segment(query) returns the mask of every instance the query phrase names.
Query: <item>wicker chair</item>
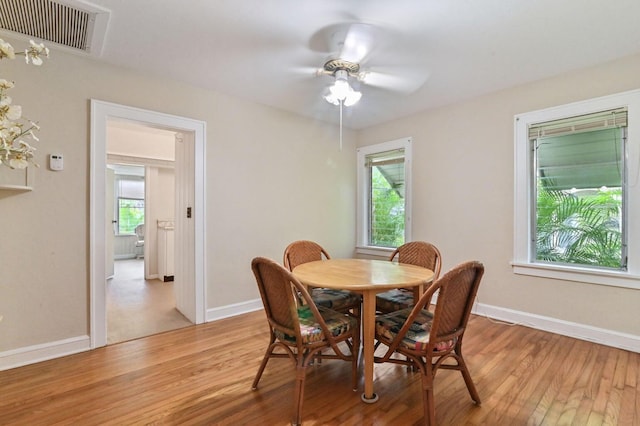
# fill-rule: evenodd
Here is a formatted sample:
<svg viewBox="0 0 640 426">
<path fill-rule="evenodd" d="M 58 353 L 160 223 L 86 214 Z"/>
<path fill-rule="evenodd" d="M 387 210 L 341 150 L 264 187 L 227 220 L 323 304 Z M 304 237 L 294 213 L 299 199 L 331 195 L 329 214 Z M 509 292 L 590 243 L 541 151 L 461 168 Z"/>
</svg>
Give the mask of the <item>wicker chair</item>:
<svg viewBox="0 0 640 426">
<path fill-rule="evenodd" d="M 353 317 L 314 304 L 307 290 L 291 273 L 275 262 L 269 259 L 259 257 L 254 259 L 251 266 L 257 282 L 270 328 L 270 341 L 251 388 L 256 391 L 260 379 L 269 359 L 274 358 L 289 358 L 295 362 L 296 379 L 294 393 L 294 414 L 292 423 L 296 425 L 301 424 L 302 409 L 306 368 L 316 356 L 329 359 L 340 359 L 352 362 L 352 386 L 355 391 L 358 383 L 357 368 L 359 341 L 360 337 L 357 322 Z M 342 342 L 346 343 L 350 353 L 344 353 L 337 345 Z M 332 349 L 332 353 L 319 355 L 321 349 Z"/>
<path fill-rule="evenodd" d="M 441 255 L 439 250 L 434 245 L 427 242 L 416 241 L 407 243 L 397 248 L 391 255 L 389 260 L 393 262 L 396 257 L 398 262 L 420 266 L 434 271 L 433 282 L 439 277 L 441 266 Z M 378 312 L 387 313 L 413 306 L 420 296 L 418 287 L 412 290 L 408 289 L 396 289 L 381 293 L 376 296 L 376 309 Z"/>
<path fill-rule="evenodd" d="M 479 406 L 481 401 L 462 355 L 462 343 L 473 304 L 485 267 L 477 261 L 470 261 L 459 265 L 448 272 L 428 288 L 414 307 L 377 316 L 375 336 L 378 342 L 387 346 L 387 351 L 384 356 L 375 358 L 375 362 L 389 362 L 419 367 L 422 375 L 422 383 L 425 424 L 435 426 L 434 378 L 438 368 L 460 370 L 473 401 Z M 434 313 L 427 310 L 435 291 L 439 291 Z M 405 355 L 407 360 L 391 356 L 396 352 Z"/>
<path fill-rule="evenodd" d="M 358 326 L 360 323 L 361 304 L 362 300 L 361 295 L 344 290 L 321 288 L 310 288 L 311 296 L 316 305 L 326 307 L 341 312 L 349 313 L 358 319 Z M 318 244 L 312 241 L 303 240 L 299 240 L 288 245 L 285 249 L 283 263 L 286 268 L 291 272 L 297 266 L 304 263 L 326 259 L 330 259 L 329 254 Z"/>
</svg>

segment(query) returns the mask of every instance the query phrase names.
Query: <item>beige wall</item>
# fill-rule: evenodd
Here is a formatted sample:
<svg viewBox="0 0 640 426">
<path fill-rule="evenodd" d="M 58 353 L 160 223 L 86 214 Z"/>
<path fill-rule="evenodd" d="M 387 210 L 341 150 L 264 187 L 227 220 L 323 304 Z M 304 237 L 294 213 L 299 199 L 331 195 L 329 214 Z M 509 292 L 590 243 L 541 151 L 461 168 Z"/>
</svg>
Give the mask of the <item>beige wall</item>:
<svg viewBox="0 0 640 426">
<path fill-rule="evenodd" d="M 363 146 L 407 136 L 413 136 L 413 239 L 423 239 L 435 243 L 442 251 L 445 270 L 464 260 L 477 259 L 485 264 L 486 272 L 478 297 L 479 302 L 486 304 L 640 336 L 638 314 L 640 292 L 636 290 L 516 275 L 512 273 L 514 180 L 513 118 L 515 114 L 639 88 L 640 84 L 640 55 L 590 69 L 580 71 L 488 95 L 453 105 L 429 111 L 362 131 L 358 136 L 358 145 Z"/>
<path fill-rule="evenodd" d="M 345 132 L 345 148 L 339 152 L 337 128 L 264 106 L 180 83 L 107 66 L 83 57 L 52 50 L 51 57 L 42 68 L 28 67 L 20 60 L 2 62 L 0 77 L 15 80 L 16 86 L 12 94 L 15 103 L 21 105 L 25 116 L 38 120 L 42 128 L 36 157 L 43 166 L 36 171 L 35 191 L 19 193 L 0 190 L 0 215 L 3 229 L 0 235 L 0 314 L 0 352 L 87 335 L 89 328 L 89 103 L 92 98 L 205 121 L 207 125 L 206 143 L 207 203 L 207 309 L 260 298 L 250 268 L 250 259 L 260 254 L 280 261 L 284 247 L 293 239 L 308 238 L 319 240 L 334 256 L 350 256 L 354 247 L 355 163 L 354 132 Z M 45 157 L 52 152 L 65 154 L 65 171 L 55 172 L 47 170 Z M 10 40 L 18 49 L 22 42 Z"/>
</svg>

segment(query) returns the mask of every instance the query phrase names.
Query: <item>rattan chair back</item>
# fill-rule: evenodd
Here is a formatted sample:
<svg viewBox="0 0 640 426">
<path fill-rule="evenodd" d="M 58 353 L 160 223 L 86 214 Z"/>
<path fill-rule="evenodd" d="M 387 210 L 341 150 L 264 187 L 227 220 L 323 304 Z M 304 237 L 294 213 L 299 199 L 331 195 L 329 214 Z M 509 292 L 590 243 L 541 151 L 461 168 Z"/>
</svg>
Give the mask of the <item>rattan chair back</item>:
<svg viewBox="0 0 640 426">
<path fill-rule="evenodd" d="M 432 346 L 444 341 L 455 339 L 460 342 L 465 331 L 484 270 L 484 266 L 480 262 L 472 261 L 461 264 L 449 271 L 440 279 L 434 283 L 433 288 L 429 288 L 428 292 L 432 294 L 439 289 L 429 341 Z M 426 308 L 423 304 L 422 308 Z"/>
<path fill-rule="evenodd" d="M 269 259 L 263 258 L 256 258 L 252 263 L 252 267 L 261 296 L 267 318 L 272 327 L 279 329 L 289 335 L 299 337 L 300 330 L 297 312 L 297 307 L 304 296 L 302 292 L 298 293 L 297 288 L 305 289 L 291 273 Z"/>
<path fill-rule="evenodd" d="M 440 274 L 441 268 L 441 254 L 437 247 L 430 243 L 422 241 L 412 241 L 404 244 L 395 249 L 389 258 L 390 261 L 396 261 L 400 263 L 415 265 L 429 269 L 434 272 L 433 281 L 437 280 Z M 376 310 L 384 313 L 407 308 L 414 305 L 421 295 L 419 287 L 411 289 L 396 289 L 377 294 L 376 299 Z"/>
<path fill-rule="evenodd" d="M 397 248 L 391 255 L 389 260 L 393 261 L 397 256 L 397 261 L 400 263 L 411 264 L 429 269 L 434 272 L 433 280 L 435 281 L 439 276 L 441 268 L 441 254 L 437 247 L 430 243 L 422 241 L 412 241 L 404 244 Z"/>
<path fill-rule="evenodd" d="M 291 243 L 285 249 L 283 263 L 286 268 L 291 272 L 298 265 L 314 261 L 326 259 L 330 259 L 329 255 L 322 246 L 315 242 L 306 240 L 299 240 Z"/>
</svg>

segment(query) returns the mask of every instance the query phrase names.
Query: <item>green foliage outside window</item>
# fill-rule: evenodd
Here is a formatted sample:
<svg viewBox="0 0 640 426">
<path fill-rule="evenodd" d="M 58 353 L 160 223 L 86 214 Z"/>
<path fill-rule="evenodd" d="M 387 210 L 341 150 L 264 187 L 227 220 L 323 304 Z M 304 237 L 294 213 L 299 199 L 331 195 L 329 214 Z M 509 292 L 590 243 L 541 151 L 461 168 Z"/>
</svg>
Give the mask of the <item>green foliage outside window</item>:
<svg viewBox="0 0 640 426">
<path fill-rule="evenodd" d="M 622 188 L 583 191 L 580 195 L 564 190 L 548 190 L 538 186 L 536 227 L 537 225 L 536 260 L 620 269 L 623 265 L 622 250 L 621 214 L 622 210 Z"/>
<path fill-rule="evenodd" d="M 404 244 L 405 221 L 404 200 L 398 192 L 397 188 L 393 188 L 380 172 L 377 167 L 372 167 L 371 188 L 371 216 L 370 220 L 371 228 L 370 237 L 371 239 L 370 244 L 374 246 L 389 247 L 396 247 Z"/>
<path fill-rule="evenodd" d="M 144 223 L 144 200 L 134 199 L 118 198 L 118 205 L 119 209 L 118 216 L 119 234 L 134 234 L 136 226 Z"/>
</svg>

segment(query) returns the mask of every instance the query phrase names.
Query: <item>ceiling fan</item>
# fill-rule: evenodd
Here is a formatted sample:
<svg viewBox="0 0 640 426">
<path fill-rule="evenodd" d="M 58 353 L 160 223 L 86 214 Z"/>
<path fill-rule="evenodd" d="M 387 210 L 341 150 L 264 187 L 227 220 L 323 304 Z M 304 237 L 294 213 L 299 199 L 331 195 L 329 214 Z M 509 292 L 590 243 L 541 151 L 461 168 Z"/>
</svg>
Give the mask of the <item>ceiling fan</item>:
<svg viewBox="0 0 640 426">
<path fill-rule="evenodd" d="M 328 75 L 333 77 L 333 81 L 323 94 L 325 101 L 340 107 L 340 138 L 342 147 L 342 108 L 354 105 L 361 99 L 363 93 L 351 86 L 350 81 L 355 83 L 361 89 L 365 86 L 407 94 L 413 93 L 425 83 L 428 75 L 424 66 L 415 60 L 415 53 L 404 35 L 376 25 L 360 22 L 349 22 L 335 24 L 322 28 L 313 35 L 310 41 L 311 50 L 329 53 L 321 69 L 316 69 L 316 76 Z"/>
<path fill-rule="evenodd" d="M 328 53 L 328 57 L 322 68 L 316 71 L 318 75 L 332 75 L 337 78 L 351 78 L 365 85 L 407 94 L 411 93 L 419 89 L 425 82 L 428 76 L 425 65 L 419 60 L 418 55 L 411 44 L 411 39 L 406 34 L 376 25 L 360 22 L 347 22 L 335 24 L 322 28 L 313 35 L 310 44 L 312 50 Z"/>
</svg>

